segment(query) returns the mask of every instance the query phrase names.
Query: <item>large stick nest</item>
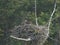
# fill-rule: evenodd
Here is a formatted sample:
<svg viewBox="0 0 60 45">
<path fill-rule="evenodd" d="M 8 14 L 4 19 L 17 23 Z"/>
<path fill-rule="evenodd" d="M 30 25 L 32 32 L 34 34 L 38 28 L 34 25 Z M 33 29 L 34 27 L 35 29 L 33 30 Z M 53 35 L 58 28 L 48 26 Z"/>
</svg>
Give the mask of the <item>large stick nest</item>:
<svg viewBox="0 0 60 45">
<path fill-rule="evenodd" d="M 19 38 L 31 38 L 33 40 L 39 40 L 41 37 L 41 39 L 46 38 L 48 32 L 47 27 L 43 26 L 38 26 L 31 24 L 23 24 L 18 26 L 17 26 L 11 30 L 11 35 L 12 35 Z"/>
</svg>

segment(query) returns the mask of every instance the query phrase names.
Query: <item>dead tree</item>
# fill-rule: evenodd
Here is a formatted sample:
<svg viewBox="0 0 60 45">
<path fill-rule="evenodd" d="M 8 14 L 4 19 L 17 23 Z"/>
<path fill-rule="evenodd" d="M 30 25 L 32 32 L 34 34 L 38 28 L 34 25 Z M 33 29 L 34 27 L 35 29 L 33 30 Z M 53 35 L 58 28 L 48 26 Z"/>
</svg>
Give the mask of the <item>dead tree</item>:
<svg viewBox="0 0 60 45">
<path fill-rule="evenodd" d="M 49 34 L 49 30 L 52 18 L 53 14 L 55 13 L 56 7 L 56 0 L 55 0 L 54 9 L 49 20 L 48 26 L 43 25 L 45 26 L 43 26 L 39 25 L 41 26 L 38 25 L 36 13 L 36 0 L 35 1 L 35 11 L 36 21 L 36 25 L 31 24 L 33 23 L 28 23 L 30 22 L 25 20 L 25 23 L 21 24 L 22 25 L 17 26 L 11 30 L 12 32 L 10 37 L 11 37 L 18 40 L 22 40 L 24 44 L 22 45 L 43 45 L 47 38 L 48 38 Z"/>
</svg>

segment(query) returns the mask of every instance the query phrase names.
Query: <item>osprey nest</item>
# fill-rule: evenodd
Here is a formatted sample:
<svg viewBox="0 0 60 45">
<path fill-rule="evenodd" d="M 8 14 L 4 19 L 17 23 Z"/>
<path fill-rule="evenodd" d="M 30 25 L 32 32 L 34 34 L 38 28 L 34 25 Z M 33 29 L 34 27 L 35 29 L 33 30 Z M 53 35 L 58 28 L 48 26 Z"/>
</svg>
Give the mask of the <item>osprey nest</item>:
<svg viewBox="0 0 60 45">
<path fill-rule="evenodd" d="M 30 38 L 31 40 L 28 41 L 33 41 L 34 44 L 31 45 L 37 45 L 37 43 L 39 43 L 39 45 L 43 44 L 46 41 L 47 37 L 48 37 L 49 31 L 48 31 L 46 26 L 37 26 L 32 24 L 27 24 L 26 22 L 25 24 L 22 24 L 18 26 L 16 26 L 11 30 L 11 36 L 13 38 L 15 37 L 15 40 L 17 38 L 19 39 L 19 38 L 26 39 Z M 25 40 L 22 40 L 25 41 Z M 34 42 L 36 42 L 34 43 Z M 36 44 L 35 44 L 36 43 Z"/>
</svg>

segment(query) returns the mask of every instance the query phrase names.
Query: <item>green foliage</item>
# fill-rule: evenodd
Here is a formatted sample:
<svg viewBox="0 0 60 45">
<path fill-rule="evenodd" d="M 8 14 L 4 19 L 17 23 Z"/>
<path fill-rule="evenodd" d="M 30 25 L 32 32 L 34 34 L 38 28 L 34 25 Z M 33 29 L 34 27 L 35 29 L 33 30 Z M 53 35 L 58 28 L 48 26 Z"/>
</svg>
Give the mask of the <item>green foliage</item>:
<svg viewBox="0 0 60 45">
<path fill-rule="evenodd" d="M 8 27 L 7 28 L 9 28 L 9 30 L 12 29 L 15 25 L 18 25 L 21 24 L 21 22 L 23 22 L 25 19 L 29 19 L 32 23 L 35 24 L 35 16 L 34 16 L 35 14 L 34 14 L 34 7 L 35 5 L 34 5 L 34 0 L 8 0 L 8 1 L 7 0 L 0 0 L 0 37 L 2 37 L 4 31 L 4 29 L 6 27 L 6 25 L 8 25 Z M 38 16 L 38 23 L 39 23 L 39 25 L 44 25 L 47 24 L 48 21 L 53 9 L 53 5 L 54 5 L 53 0 L 48 0 L 48 1 L 47 0 L 37 0 L 37 16 Z M 59 24 L 60 23 L 60 20 L 59 20 L 60 18 L 57 19 L 57 18 L 56 19 L 52 21 L 52 23 L 50 28 L 50 36 L 53 38 L 54 38 L 57 32 L 57 29 L 58 31 L 60 30 L 60 24 Z M 53 18 L 55 18 L 55 17 L 60 17 L 60 0 L 57 0 L 57 9 L 56 9 L 56 13 L 55 13 Z M 22 45 L 20 44 L 20 41 L 16 41 L 15 40 L 14 41 L 12 40 L 13 44 L 10 45 Z M 53 45 L 53 43 L 51 42 L 52 40 L 47 40 L 46 45 Z M 1 39 L 1 38 L 0 38 Z"/>
</svg>

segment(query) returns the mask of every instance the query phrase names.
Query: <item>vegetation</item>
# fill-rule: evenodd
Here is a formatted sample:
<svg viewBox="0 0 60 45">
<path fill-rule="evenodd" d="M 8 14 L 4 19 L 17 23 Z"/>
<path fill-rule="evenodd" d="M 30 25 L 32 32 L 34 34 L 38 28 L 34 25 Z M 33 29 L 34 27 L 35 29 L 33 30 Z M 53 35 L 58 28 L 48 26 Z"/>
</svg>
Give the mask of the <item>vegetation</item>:
<svg viewBox="0 0 60 45">
<path fill-rule="evenodd" d="M 14 39 L 12 39 L 8 36 L 10 36 L 10 29 L 11 29 L 15 26 L 19 25 L 26 19 L 30 19 L 33 24 L 35 24 L 35 16 L 34 12 L 35 8 L 33 7 L 35 6 L 34 2 L 35 4 L 34 0 L 0 0 L 0 45 L 21 45 L 21 42 Z M 52 23 L 50 27 L 50 33 L 49 37 L 44 45 L 60 45 L 59 41 L 60 43 L 60 0 L 55 1 L 57 2 L 57 8 L 52 20 Z M 39 25 L 46 25 L 47 24 L 53 9 L 54 4 L 54 0 L 37 0 L 37 11 L 38 21 Z M 51 38 L 52 38 L 52 39 L 51 40 Z"/>
</svg>

